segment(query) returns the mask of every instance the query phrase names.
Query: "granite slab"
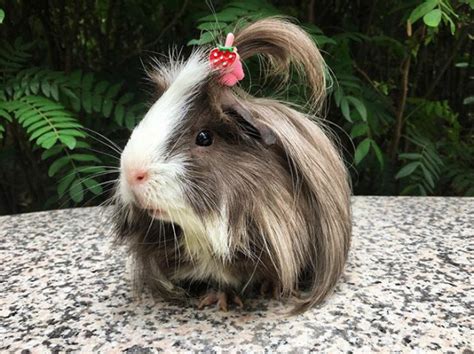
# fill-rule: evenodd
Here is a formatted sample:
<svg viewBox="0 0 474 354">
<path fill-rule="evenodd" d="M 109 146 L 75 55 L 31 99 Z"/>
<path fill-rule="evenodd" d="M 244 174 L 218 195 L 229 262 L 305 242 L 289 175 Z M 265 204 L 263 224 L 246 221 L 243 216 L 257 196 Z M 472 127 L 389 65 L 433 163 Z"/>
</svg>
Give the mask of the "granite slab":
<svg viewBox="0 0 474 354">
<path fill-rule="evenodd" d="M 111 247 L 106 209 L 82 208 L 0 217 L 0 351 L 55 351 L 114 352 L 145 353 L 159 351 L 308 351 L 349 352 L 390 351 L 433 351 L 472 352 L 474 335 L 473 324 L 474 198 L 353 197 L 353 243 L 346 271 L 335 292 L 326 303 L 301 315 L 290 317 L 286 315 L 288 304 L 262 299 L 248 300 L 244 310 L 232 310 L 226 313 L 210 308 L 199 311 L 193 306 L 177 306 L 145 296 L 140 299 L 134 298 L 126 270 L 124 250 Z"/>
</svg>

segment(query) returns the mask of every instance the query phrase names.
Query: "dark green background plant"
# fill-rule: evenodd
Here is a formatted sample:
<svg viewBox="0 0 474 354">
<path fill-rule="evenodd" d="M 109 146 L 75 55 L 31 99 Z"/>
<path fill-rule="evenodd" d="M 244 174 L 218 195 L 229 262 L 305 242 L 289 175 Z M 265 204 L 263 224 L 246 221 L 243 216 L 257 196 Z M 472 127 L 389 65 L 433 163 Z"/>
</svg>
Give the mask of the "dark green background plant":
<svg viewBox="0 0 474 354">
<path fill-rule="evenodd" d="M 146 82 L 144 69 L 154 56 L 166 54 L 171 46 L 184 47 L 183 54 L 187 54 L 193 46 L 220 42 L 227 32 L 258 18 L 279 15 L 290 16 L 307 30 L 321 49 L 328 65 L 329 98 L 325 110 L 326 120 L 341 144 L 353 178 L 354 193 L 360 194 L 407 195 L 474 195 L 473 36 L 473 0 L 360 1 L 346 0 L 320 1 L 216 1 L 212 3 L 182 1 L 108 0 L 89 1 L 41 0 L 33 2 L 22 0 L 0 1 L 0 214 L 82 205 L 95 205 L 105 200 L 117 174 L 119 147 L 124 145 L 131 129 L 142 116 L 153 97 L 153 88 Z M 259 61 L 251 60 L 246 63 L 247 76 L 242 85 L 256 95 L 276 95 L 296 103 L 304 104 L 304 93 L 295 77 L 289 86 L 277 91 L 273 84 L 259 82 Z"/>
</svg>

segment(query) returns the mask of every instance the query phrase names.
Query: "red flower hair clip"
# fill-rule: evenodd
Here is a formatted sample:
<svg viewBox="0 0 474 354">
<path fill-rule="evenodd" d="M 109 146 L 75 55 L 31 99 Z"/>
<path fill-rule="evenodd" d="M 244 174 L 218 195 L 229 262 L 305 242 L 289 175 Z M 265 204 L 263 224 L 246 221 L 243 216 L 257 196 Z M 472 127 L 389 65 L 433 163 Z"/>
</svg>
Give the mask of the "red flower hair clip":
<svg viewBox="0 0 474 354">
<path fill-rule="evenodd" d="M 220 83 L 226 86 L 234 86 L 236 83 L 244 78 L 244 74 L 242 64 L 236 47 L 233 46 L 234 36 L 231 32 L 226 37 L 225 45 L 212 49 L 209 56 L 210 64 L 212 68 L 221 71 L 222 75 L 218 78 Z"/>
</svg>

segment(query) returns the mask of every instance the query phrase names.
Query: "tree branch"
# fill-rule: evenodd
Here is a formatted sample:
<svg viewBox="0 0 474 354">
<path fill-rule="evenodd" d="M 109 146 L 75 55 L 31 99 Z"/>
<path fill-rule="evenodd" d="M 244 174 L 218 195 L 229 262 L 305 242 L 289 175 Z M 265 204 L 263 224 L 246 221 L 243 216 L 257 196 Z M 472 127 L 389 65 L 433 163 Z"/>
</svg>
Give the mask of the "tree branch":
<svg viewBox="0 0 474 354">
<path fill-rule="evenodd" d="M 396 158 L 403 126 L 403 119 L 406 103 L 408 92 L 408 86 L 409 74 L 411 62 L 411 56 L 409 53 L 402 64 L 402 72 L 401 85 L 402 89 L 401 93 L 398 107 L 396 115 L 396 121 L 395 130 L 392 142 L 389 149 L 389 155 L 393 162 Z"/>
</svg>

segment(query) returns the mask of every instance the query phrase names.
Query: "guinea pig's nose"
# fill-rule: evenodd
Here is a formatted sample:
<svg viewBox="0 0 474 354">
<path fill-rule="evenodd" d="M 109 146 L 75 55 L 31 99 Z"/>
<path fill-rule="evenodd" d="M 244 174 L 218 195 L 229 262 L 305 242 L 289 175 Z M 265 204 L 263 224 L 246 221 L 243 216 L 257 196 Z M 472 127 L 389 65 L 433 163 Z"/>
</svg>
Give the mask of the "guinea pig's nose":
<svg viewBox="0 0 474 354">
<path fill-rule="evenodd" d="M 144 182 L 149 178 L 149 174 L 147 170 L 142 168 L 138 169 L 132 169 L 128 171 L 127 175 L 127 179 L 129 183 L 129 184 L 134 185 L 139 184 Z"/>
</svg>

